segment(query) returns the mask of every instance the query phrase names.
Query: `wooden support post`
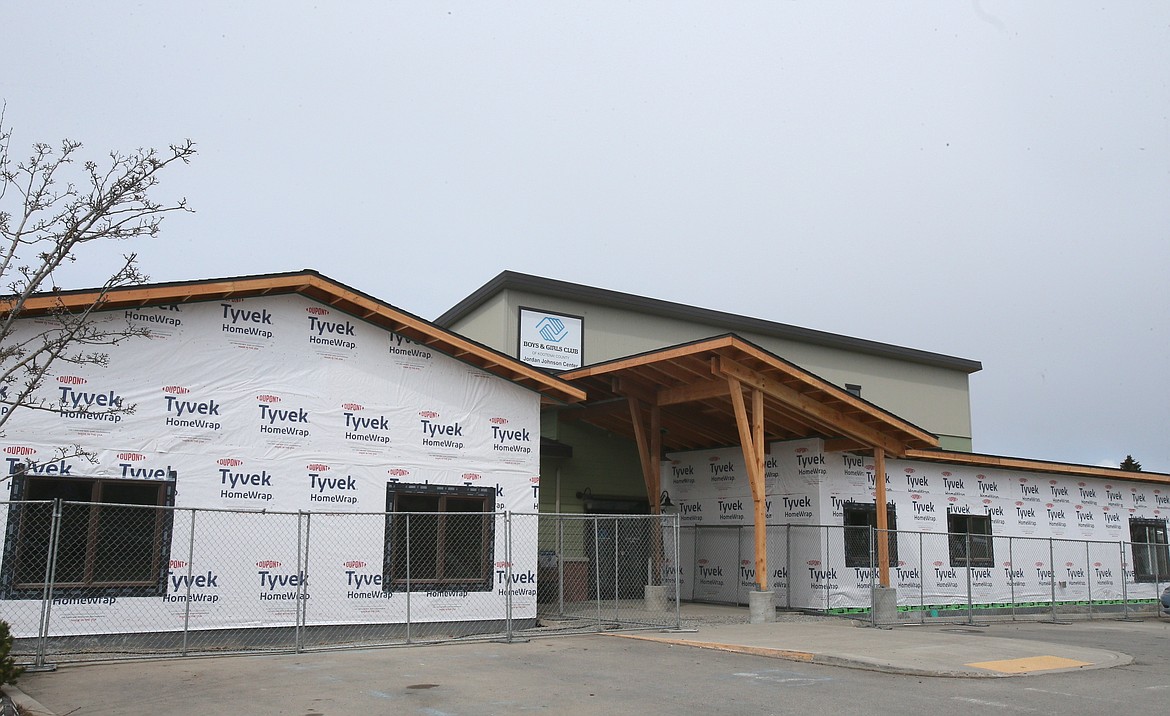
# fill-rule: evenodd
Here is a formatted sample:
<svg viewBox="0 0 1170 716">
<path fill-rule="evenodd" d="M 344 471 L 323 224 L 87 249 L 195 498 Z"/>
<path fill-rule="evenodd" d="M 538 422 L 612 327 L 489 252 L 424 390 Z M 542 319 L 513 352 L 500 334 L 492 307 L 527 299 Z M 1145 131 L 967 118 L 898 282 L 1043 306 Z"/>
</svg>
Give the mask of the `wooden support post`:
<svg viewBox="0 0 1170 716">
<path fill-rule="evenodd" d="M 874 454 L 875 486 L 876 486 L 875 499 L 877 535 L 876 541 L 879 576 L 879 584 L 883 587 L 890 587 L 889 531 L 887 505 L 885 452 L 881 447 L 875 447 Z"/>
<path fill-rule="evenodd" d="M 756 387 L 752 392 L 752 416 L 748 416 L 741 383 L 736 378 L 728 376 L 729 387 L 742 449 L 751 487 L 754 511 L 754 535 L 756 582 L 758 591 L 766 591 L 768 586 L 767 561 L 766 503 L 764 480 L 763 393 Z"/>
<path fill-rule="evenodd" d="M 650 500 L 653 514 L 661 514 L 661 497 L 662 493 L 661 476 L 662 446 L 661 413 L 659 406 L 655 404 L 650 406 L 649 447 L 647 459 L 647 466 L 651 473 L 653 490 Z"/>
<path fill-rule="evenodd" d="M 660 514 L 660 492 L 658 488 L 660 481 L 658 458 L 651 454 L 655 447 L 660 445 L 660 435 L 654 435 L 657 431 L 653 426 L 658 422 L 657 407 L 651 409 L 650 428 L 643 421 L 642 410 L 639 402 L 636 398 L 628 397 L 628 402 L 642 474 L 652 514 Z"/>
<path fill-rule="evenodd" d="M 628 402 L 651 514 L 661 515 L 661 422 L 660 409 L 656 404 L 649 407 L 649 424 L 644 423 L 642 406 L 636 397 L 628 397 Z M 649 584 L 659 585 L 664 557 L 664 548 L 662 530 L 658 527 L 653 527 L 650 532 L 651 546 L 651 571 Z"/>
</svg>

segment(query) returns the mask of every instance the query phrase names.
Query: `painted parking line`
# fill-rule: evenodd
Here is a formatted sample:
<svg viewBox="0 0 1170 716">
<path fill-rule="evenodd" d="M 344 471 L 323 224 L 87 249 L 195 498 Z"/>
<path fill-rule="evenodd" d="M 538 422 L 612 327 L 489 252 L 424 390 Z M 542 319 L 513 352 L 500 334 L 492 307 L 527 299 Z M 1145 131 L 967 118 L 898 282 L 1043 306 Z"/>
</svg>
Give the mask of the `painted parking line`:
<svg viewBox="0 0 1170 716">
<path fill-rule="evenodd" d="M 979 662 L 965 664 L 965 666 L 1003 673 L 1016 674 L 1052 670 L 1076 668 L 1093 665 L 1093 663 L 1049 655 L 1003 660 Z"/>
</svg>

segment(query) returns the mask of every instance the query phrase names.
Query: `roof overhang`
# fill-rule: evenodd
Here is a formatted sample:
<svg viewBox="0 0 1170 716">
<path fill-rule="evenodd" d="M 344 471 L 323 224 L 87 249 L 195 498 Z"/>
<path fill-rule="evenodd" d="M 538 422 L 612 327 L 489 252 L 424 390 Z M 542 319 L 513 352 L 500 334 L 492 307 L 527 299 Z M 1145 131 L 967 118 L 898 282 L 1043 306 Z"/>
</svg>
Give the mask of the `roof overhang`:
<svg viewBox="0 0 1170 716">
<path fill-rule="evenodd" d="M 1139 471 L 1135 472 L 1115 468 L 1021 458 L 940 450 L 916 450 L 909 450 L 905 458 L 910 459 L 968 466 L 988 470 L 1008 470 L 1058 474 L 1066 476 L 1170 484 L 1170 474 Z"/>
<path fill-rule="evenodd" d="M 95 305 L 98 310 L 116 310 L 153 306 L 291 294 L 298 294 L 349 314 L 539 393 L 548 402 L 576 402 L 586 398 L 583 390 L 508 356 L 310 270 L 300 272 L 141 285 L 111 289 L 104 293 L 98 289 L 54 292 L 33 295 L 26 300 L 20 315 L 30 317 L 63 310 L 75 313 Z M 11 300 L 0 299 L 0 316 L 6 315 L 11 306 Z"/>
<path fill-rule="evenodd" d="M 563 414 L 561 419 L 576 419 L 620 435 L 635 436 L 638 429 L 629 401 L 657 410 L 661 447 L 666 450 L 693 450 L 741 444 L 732 385 L 763 393 L 763 437 L 766 442 L 814 437 L 825 439 L 828 449 L 871 450 L 879 447 L 892 456 L 904 456 L 909 451 L 938 449 L 938 437 L 733 334 L 729 334 L 644 353 L 563 373 L 562 378 L 586 390 L 590 400 Z"/>
<path fill-rule="evenodd" d="M 494 296 L 505 291 L 539 294 L 648 315 L 652 315 L 712 327 L 711 333 L 753 333 L 780 339 L 903 361 L 971 374 L 983 368 L 979 361 L 843 335 L 678 303 L 511 271 L 503 271 L 436 319 L 435 324 L 448 328 L 472 313 Z"/>
</svg>

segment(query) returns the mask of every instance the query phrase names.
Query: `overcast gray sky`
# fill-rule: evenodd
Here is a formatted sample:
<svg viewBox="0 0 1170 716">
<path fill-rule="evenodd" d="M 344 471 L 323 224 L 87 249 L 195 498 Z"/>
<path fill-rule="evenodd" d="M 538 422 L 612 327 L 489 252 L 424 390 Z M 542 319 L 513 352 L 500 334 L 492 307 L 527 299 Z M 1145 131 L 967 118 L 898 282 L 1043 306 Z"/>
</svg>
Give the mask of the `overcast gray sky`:
<svg viewBox="0 0 1170 716">
<path fill-rule="evenodd" d="M 201 151 L 194 164 L 166 175 L 160 196 L 186 196 L 198 213 L 168 218 L 160 239 L 92 253 L 61 282 L 72 288 L 97 284 L 119 250 L 136 250 L 153 280 L 183 280 L 312 268 L 426 318 L 434 318 L 501 270 L 509 269 L 980 360 L 985 369 L 971 378 L 975 449 L 981 452 L 1094 464 L 1115 464 L 1130 452 L 1149 470 L 1170 471 L 1170 2 L 973 1 L 873 2 L 198 2 L 1 2 L 0 94 L 18 146 L 75 137 L 94 153 L 193 138 Z"/>
</svg>

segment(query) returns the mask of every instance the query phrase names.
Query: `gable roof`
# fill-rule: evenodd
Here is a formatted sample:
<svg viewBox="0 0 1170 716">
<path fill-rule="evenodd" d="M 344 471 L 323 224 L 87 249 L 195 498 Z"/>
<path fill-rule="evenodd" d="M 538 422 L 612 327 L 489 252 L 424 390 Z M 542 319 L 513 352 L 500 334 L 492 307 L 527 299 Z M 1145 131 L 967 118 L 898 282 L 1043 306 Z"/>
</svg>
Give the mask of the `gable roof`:
<svg viewBox="0 0 1170 716">
<path fill-rule="evenodd" d="M 978 361 L 842 335 L 677 303 L 526 274 L 509 271 L 504 271 L 434 320 L 438 326 L 450 327 L 495 295 L 505 290 L 516 290 L 577 300 L 603 306 L 714 326 L 724 332 L 755 333 L 777 338 L 961 371 L 969 374 L 982 370 L 982 364 Z"/>
<path fill-rule="evenodd" d="M 335 308 L 377 326 L 400 334 L 412 340 L 541 394 L 543 398 L 553 401 L 574 402 L 585 398 L 584 392 L 560 379 L 536 369 L 508 356 L 311 270 L 237 277 L 136 285 L 112 289 L 102 298 L 100 289 L 86 289 L 34 294 L 25 303 L 21 315 L 34 316 L 61 309 L 75 310 L 90 306 L 100 299 L 100 310 L 112 310 L 160 305 L 291 294 L 298 294 Z M 10 299 L 0 298 L 0 316 L 6 315 L 10 304 Z"/>
<path fill-rule="evenodd" d="M 729 378 L 763 391 L 763 429 L 765 442 L 813 437 L 834 441 L 843 449 L 883 448 L 891 455 L 902 456 L 912 449 L 938 449 L 938 439 L 927 431 L 803 369 L 734 334 L 725 334 L 596 364 L 563 373 L 561 377 L 588 390 L 589 401 L 562 414 L 564 419 L 579 420 L 618 434 L 634 435 L 634 418 L 626 403 L 630 398 L 660 409 L 660 443 L 669 450 L 705 449 L 740 444 Z"/>
</svg>

